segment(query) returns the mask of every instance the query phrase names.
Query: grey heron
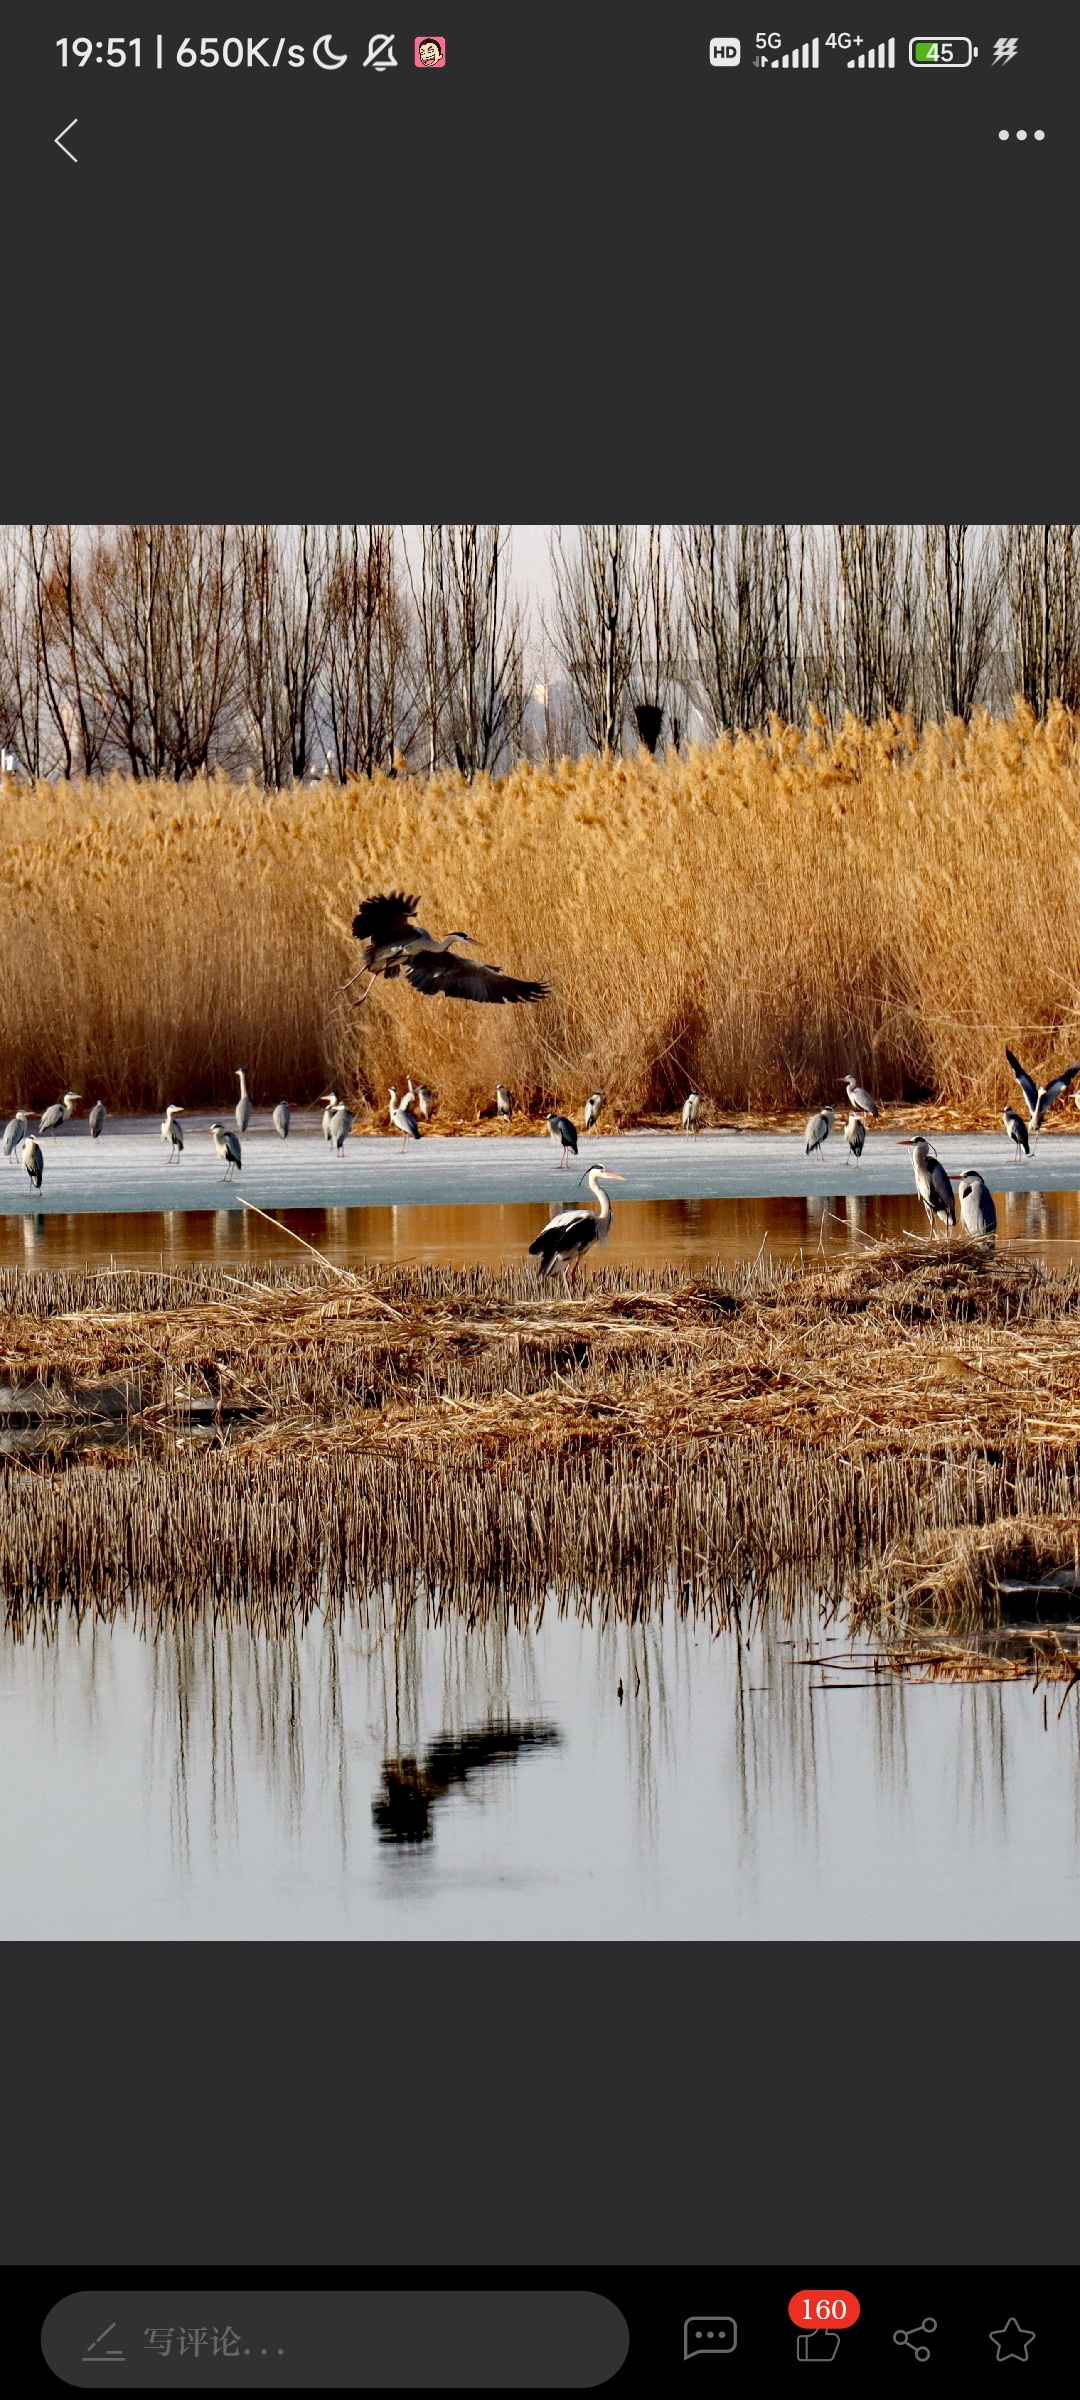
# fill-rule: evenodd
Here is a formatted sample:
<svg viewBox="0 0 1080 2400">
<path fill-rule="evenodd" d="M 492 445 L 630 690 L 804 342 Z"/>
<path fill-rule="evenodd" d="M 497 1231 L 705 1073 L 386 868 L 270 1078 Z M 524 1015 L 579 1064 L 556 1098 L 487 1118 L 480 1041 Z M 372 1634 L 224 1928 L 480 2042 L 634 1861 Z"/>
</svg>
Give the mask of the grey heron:
<svg viewBox="0 0 1080 2400">
<path fill-rule="evenodd" d="M 290 1128 L 291 1114 L 288 1102 L 283 1100 L 276 1104 L 272 1113 L 272 1122 L 279 1137 L 284 1140 L 288 1138 Z"/>
<path fill-rule="evenodd" d="M 599 1188 L 602 1183 L 626 1178 L 596 1165 L 583 1177 L 598 1205 L 598 1214 L 581 1205 L 561 1211 L 550 1220 L 530 1247 L 528 1255 L 542 1258 L 541 1276 L 560 1272 L 572 1284 L 580 1258 L 593 1245 L 606 1240 L 610 1226 L 612 1211 L 609 1193 Z"/>
<path fill-rule="evenodd" d="M 344 1145 L 351 1132 L 354 1120 L 353 1113 L 340 1101 L 332 1111 L 329 1139 L 336 1150 L 340 1160 L 343 1156 Z"/>
<path fill-rule="evenodd" d="M 956 1186 L 956 1196 L 959 1203 L 962 1225 L 968 1233 L 979 1238 L 993 1237 L 997 1232 L 997 1218 L 994 1200 L 978 1170 L 963 1170 Z"/>
<path fill-rule="evenodd" d="M 160 1127 L 160 1140 L 168 1146 L 168 1163 L 174 1163 L 184 1150 L 183 1132 L 176 1121 L 183 1109 L 175 1104 L 169 1104 Z"/>
<path fill-rule="evenodd" d="M 1026 1072 L 1012 1052 L 1006 1047 L 1006 1058 L 1029 1108 L 1029 1132 L 1036 1140 L 1049 1110 L 1067 1091 L 1071 1082 L 1080 1072 L 1080 1060 L 1046 1084 L 1036 1084 L 1033 1078 Z"/>
<path fill-rule="evenodd" d="M 560 1167 L 565 1167 L 568 1157 L 578 1155 L 578 1140 L 577 1129 L 570 1120 L 560 1114 L 548 1114 L 547 1123 L 550 1137 L 554 1143 L 561 1146 Z"/>
<path fill-rule="evenodd" d="M 413 1096 L 411 1082 L 409 1089 L 399 1101 L 395 1087 L 390 1087 L 390 1121 L 403 1135 L 403 1151 L 407 1149 L 410 1140 L 419 1141 L 420 1137 L 417 1121 L 408 1104 Z"/>
<path fill-rule="evenodd" d="M 936 1236 L 936 1224 L 939 1217 L 951 1228 L 955 1223 L 955 1198 L 950 1178 L 926 1138 L 908 1137 L 899 1144 L 910 1149 L 916 1187 L 926 1212 L 932 1236 Z"/>
<path fill-rule="evenodd" d="M 605 1100 L 605 1094 L 600 1090 L 589 1095 L 584 1109 L 584 1129 L 586 1133 L 592 1131 L 599 1119 Z"/>
<path fill-rule="evenodd" d="M 1019 1154 L 1030 1155 L 1028 1132 L 1018 1112 L 1010 1106 L 1006 1106 L 1003 1111 L 1003 1121 L 1008 1135 Z"/>
<path fill-rule="evenodd" d="M 4 1156 L 16 1164 L 13 1155 L 17 1147 L 27 1135 L 28 1112 L 20 1108 L 15 1113 L 12 1119 L 7 1124 L 3 1140 L 3 1148 Z"/>
<path fill-rule="evenodd" d="M 513 1113 L 514 1103 L 512 1094 L 506 1085 L 499 1083 L 496 1090 L 496 1112 L 499 1118 L 511 1119 Z"/>
<path fill-rule="evenodd" d="M 78 1093 L 66 1092 L 61 1102 L 53 1104 L 44 1112 L 39 1121 L 39 1135 L 53 1131 L 72 1116 L 76 1102 L 82 1096 Z"/>
<path fill-rule="evenodd" d="M 827 1106 L 815 1114 L 807 1123 L 804 1136 L 805 1152 L 807 1156 L 822 1146 L 831 1134 L 835 1120 L 835 1112 Z"/>
<path fill-rule="evenodd" d="M 850 1109 L 859 1111 L 863 1115 L 876 1116 L 880 1114 L 879 1105 L 866 1088 L 858 1085 L 853 1075 L 847 1074 L 843 1077 Z"/>
<path fill-rule="evenodd" d="M 253 1115 L 253 1106 L 247 1088 L 244 1070 L 235 1070 L 240 1082 L 240 1096 L 235 1109 L 235 1120 L 238 1132 L 241 1137 L 246 1133 Z"/>
<path fill-rule="evenodd" d="M 697 1134 L 701 1105 L 701 1096 L 696 1089 L 690 1091 L 683 1104 L 681 1115 L 682 1128 L 685 1134 Z"/>
<path fill-rule="evenodd" d="M 322 1129 L 324 1137 L 329 1145 L 333 1140 L 332 1121 L 335 1113 L 341 1104 L 336 1094 L 332 1091 L 323 1096 L 326 1103 L 322 1120 Z"/>
<path fill-rule="evenodd" d="M 848 1117 L 845 1129 L 845 1139 L 853 1160 L 860 1161 L 865 1141 L 865 1127 L 860 1116 L 853 1111 Z"/>
<path fill-rule="evenodd" d="M 20 1145 L 19 1156 L 33 1187 L 37 1190 L 41 1189 L 43 1170 L 43 1154 L 38 1142 L 33 1137 L 28 1137 Z"/>
<path fill-rule="evenodd" d="M 233 1172 L 242 1169 L 241 1141 L 238 1133 L 226 1128 L 220 1121 L 214 1121 L 209 1128 L 218 1155 L 225 1163 L 225 1173 L 221 1180 L 228 1180 Z"/>
<path fill-rule="evenodd" d="M 100 1099 L 94 1103 L 89 1113 L 88 1122 L 91 1135 L 94 1139 L 99 1138 L 103 1131 L 106 1122 L 107 1112 L 104 1104 Z"/>
<path fill-rule="evenodd" d="M 438 939 L 414 922 L 420 898 L 394 892 L 365 899 L 353 923 L 353 933 L 365 946 L 362 968 L 340 990 L 347 990 L 365 970 L 370 979 L 360 1004 L 380 976 L 390 980 L 404 968 L 409 984 L 422 993 L 478 1002 L 507 1003 L 535 1002 L 548 995 L 549 986 L 507 975 L 493 966 L 465 960 L 452 950 L 454 942 L 476 947 L 473 937 L 459 931 Z"/>
<path fill-rule="evenodd" d="M 434 1095 L 428 1087 L 421 1085 L 416 1089 L 416 1097 L 421 1117 L 427 1122 L 433 1113 L 434 1101 Z"/>
</svg>

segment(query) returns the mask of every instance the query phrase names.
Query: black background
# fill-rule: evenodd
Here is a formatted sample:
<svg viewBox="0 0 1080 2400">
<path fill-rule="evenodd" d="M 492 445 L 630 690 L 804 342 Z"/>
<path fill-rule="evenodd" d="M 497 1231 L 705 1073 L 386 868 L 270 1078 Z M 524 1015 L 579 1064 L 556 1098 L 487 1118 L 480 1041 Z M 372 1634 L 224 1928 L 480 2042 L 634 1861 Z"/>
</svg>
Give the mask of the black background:
<svg viewBox="0 0 1080 2400">
<path fill-rule="evenodd" d="M 756 27 L 698 9 L 458 7 L 443 14 L 447 70 L 420 76 L 402 36 L 396 74 L 363 73 L 358 12 L 334 40 L 355 55 L 337 78 L 58 70 L 54 38 L 81 28 L 35 9 L 4 30 L 8 253 L 1 473 L 8 519 L 597 519 L 1067 518 L 1076 511 L 1074 113 L 1080 32 L 1029 1 L 1016 65 L 957 77 L 827 71 L 800 79 L 707 69 L 707 36 Z M 8 1947 L 0 1996 L 5 2071 L 2 2253 L 10 2323 L 40 2322 L 34 2263 L 77 2260 L 99 2270 L 239 2269 L 751 2262 L 1069 2262 L 1077 2253 L 1070 2063 L 1078 1980 L 1073 1947 L 832 1946 L 812 1945 Z M 308 38 L 325 24 L 300 8 L 271 27 Z M 998 143 L 998 126 L 1044 127 L 1044 144 Z M 189 32 L 192 22 L 160 9 L 139 30 Z M 52 137 L 78 114 L 75 167 Z M 793 40 L 827 27 L 762 17 Z"/>
</svg>

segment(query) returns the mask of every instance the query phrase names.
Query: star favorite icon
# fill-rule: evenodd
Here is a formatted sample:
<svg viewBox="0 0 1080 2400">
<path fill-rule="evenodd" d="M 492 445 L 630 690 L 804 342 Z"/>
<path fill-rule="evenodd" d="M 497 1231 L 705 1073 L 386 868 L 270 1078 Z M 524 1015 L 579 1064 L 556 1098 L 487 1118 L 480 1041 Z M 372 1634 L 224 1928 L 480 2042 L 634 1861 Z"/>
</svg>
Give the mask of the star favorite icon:
<svg viewBox="0 0 1080 2400">
<path fill-rule="evenodd" d="M 1029 2345 L 1036 2339 L 1034 2332 L 1022 2329 L 1014 2316 L 1010 2316 L 1005 2326 L 988 2336 L 994 2345 L 998 2364 L 1011 2358 L 1027 2363 Z"/>
</svg>

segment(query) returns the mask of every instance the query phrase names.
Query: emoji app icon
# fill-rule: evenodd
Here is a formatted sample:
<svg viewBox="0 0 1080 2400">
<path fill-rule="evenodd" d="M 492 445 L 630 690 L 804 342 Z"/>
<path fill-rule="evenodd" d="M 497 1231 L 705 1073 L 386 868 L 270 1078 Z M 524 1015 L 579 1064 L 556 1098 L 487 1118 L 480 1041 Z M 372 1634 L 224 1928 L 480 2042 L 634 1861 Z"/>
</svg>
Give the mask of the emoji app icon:
<svg viewBox="0 0 1080 2400">
<path fill-rule="evenodd" d="M 446 45 L 444 37 L 429 36 L 416 38 L 414 45 L 414 63 L 417 68 L 441 68 L 445 65 Z"/>
</svg>

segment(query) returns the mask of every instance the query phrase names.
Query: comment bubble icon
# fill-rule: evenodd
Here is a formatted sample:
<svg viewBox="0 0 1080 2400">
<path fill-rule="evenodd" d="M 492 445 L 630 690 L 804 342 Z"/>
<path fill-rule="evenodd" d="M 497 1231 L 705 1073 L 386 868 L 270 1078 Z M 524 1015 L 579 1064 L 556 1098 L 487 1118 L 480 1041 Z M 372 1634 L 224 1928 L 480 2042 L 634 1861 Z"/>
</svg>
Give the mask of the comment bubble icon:
<svg viewBox="0 0 1080 2400">
<path fill-rule="evenodd" d="M 684 2361 L 693 2358 L 729 2355 L 735 2350 L 737 2338 L 736 2321 L 731 2316 L 695 2315 L 684 2322 Z"/>
</svg>

